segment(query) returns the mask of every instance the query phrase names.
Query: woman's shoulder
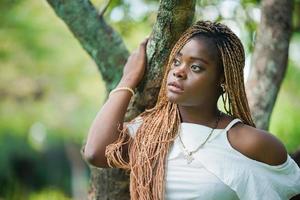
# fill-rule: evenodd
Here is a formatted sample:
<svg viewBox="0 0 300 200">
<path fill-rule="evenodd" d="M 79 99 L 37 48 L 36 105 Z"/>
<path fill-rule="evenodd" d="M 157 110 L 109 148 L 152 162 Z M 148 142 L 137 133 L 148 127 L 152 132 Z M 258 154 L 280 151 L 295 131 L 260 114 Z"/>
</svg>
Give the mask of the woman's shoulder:
<svg viewBox="0 0 300 200">
<path fill-rule="evenodd" d="M 259 161 L 269 165 L 279 165 L 284 163 L 287 159 L 287 152 L 285 147 L 281 141 L 272 134 L 266 131 L 253 127 L 247 125 L 242 123 L 239 123 L 234 126 L 228 131 L 228 139 L 232 147 L 251 159 Z"/>
</svg>

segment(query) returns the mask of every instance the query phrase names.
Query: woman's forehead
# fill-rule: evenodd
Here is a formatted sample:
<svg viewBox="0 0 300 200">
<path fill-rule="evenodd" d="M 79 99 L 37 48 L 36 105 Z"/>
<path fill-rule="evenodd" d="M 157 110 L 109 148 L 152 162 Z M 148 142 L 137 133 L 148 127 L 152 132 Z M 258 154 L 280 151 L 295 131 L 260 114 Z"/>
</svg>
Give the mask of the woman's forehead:
<svg viewBox="0 0 300 200">
<path fill-rule="evenodd" d="M 205 60 L 215 60 L 217 56 L 217 50 L 216 45 L 211 38 L 206 37 L 202 36 L 203 37 L 194 37 L 192 38 L 188 41 L 187 42 L 177 54 L 177 56 L 183 56 L 195 58 L 201 58 Z"/>
</svg>

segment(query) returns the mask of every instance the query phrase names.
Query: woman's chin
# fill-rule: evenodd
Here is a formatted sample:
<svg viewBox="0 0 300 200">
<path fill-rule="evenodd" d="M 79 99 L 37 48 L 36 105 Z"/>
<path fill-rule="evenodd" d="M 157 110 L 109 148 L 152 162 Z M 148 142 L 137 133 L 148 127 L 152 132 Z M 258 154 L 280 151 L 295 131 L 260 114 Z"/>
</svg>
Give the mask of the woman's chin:
<svg viewBox="0 0 300 200">
<path fill-rule="evenodd" d="M 180 97 L 169 92 L 167 94 L 167 99 L 169 102 L 178 104 L 182 101 L 180 100 L 181 98 Z"/>
</svg>

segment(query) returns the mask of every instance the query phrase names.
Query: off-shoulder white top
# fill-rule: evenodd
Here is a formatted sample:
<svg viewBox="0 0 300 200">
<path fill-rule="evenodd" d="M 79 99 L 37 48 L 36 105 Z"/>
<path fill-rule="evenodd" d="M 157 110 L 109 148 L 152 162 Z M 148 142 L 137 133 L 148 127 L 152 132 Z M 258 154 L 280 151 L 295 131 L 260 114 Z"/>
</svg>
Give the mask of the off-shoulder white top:
<svg viewBox="0 0 300 200">
<path fill-rule="evenodd" d="M 228 200 L 234 200 L 238 199 L 245 200 L 287 200 L 300 193 L 300 169 L 294 161 L 289 155 L 287 159 L 283 164 L 272 166 L 249 158 L 233 148 L 230 144 L 227 137 L 227 132 L 232 126 L 241 120 L 235 119 L 224 129 L 215 129 L 212 135 L 203 147 L 193 154 L 194 160 L 189 164 L 184 156 L 182 145 L 177 137 L 172 145 L 167 158 L 165 189 L 165 199 L 168 200 Z M 184 144 L 189 151 L 195 150 L 207 137 L 211 131 L 210 127 L 192 123 L 185 123 L 181 123 L 179 133 Z M 129 133 L 133 138 L 142 121 L 138 120 L 136 122 L 128 125 L 129 129 Z"/>
</svg>

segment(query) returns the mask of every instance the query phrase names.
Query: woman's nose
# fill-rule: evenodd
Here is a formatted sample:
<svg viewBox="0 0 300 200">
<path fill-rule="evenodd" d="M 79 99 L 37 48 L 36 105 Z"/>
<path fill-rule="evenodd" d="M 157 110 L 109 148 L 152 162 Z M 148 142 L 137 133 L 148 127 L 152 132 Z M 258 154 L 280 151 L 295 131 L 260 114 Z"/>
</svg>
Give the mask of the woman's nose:
<svg viewBox="0 0 300 200">
<path fill-rule="evenodd" d="M 177 78 L 184 79 L 186 79 L 186 75 L 187 77 L 186 73 L 185 68 L 184 66 L 179 66 L 181 67 L 178 67 L 173 70 L 173 76 Z"/>
</svg>

